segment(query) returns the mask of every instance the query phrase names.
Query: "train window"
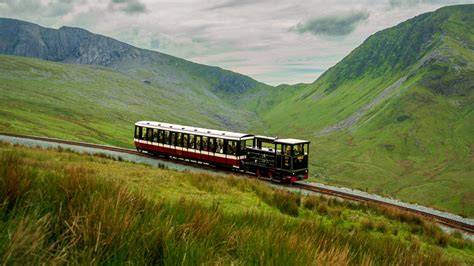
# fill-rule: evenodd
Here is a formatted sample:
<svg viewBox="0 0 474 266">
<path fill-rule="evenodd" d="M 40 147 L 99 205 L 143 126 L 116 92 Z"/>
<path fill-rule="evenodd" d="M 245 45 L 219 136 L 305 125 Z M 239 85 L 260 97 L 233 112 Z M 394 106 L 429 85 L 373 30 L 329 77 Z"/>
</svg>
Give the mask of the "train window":
<svg viewBox="0 0 474 266">
<path fill-rule="evenodd" d="M 137 126 L 135 126 L 135 129 L 134 138 L 137 139 L 139 138 L 139 127 Z"/>
<path fill-rule="evenodd" d="M 296 144 L 298 145 L 294 145 L 293 148 L 293 156 L 297 156 L 302 154 L 303 150 L 302 144 Z"/>
<path fill-rule="evenodd" d="M 151 128 L 147 128 L 147 141 L 150 141 L 151 142 L 153 138 L 153 129 Z"/>
<path fill-rule="evenodd" d="M 208 138 L 207 136 L 203 136 L 202 139 L 202 150 L 207 151 L 208 151 Z"/>
<path fill-rule="evenodd" d="M 186 148 L 188 148 L 188 134 L 182 134 L 183 147 Z"/>
<path fill-rule="evenodd" d="M 223 152 L 224 154 L 224 141 L 221 139 L 217 139 L 217 152 L 222 154 Z"/>
<path fill-rule="evenodd" d="M 285 155 L 291 155 L 291 146 L 289 145 L 282 145 L 282 153 Z"/>
<path fill-rule="evenodd" d="M 215 152 L 215 139 L 213 138 L 208 138 L 208 150 L 211 152 Z"/>
<path fill-rule="evenodd" d="M 202 150 L 202 136 L 195 136 L 196 140 L 196 149 L 201 150 Z"/>
<path fill-rule="evenodd" d="M 236 155 L 236 141 L 229 140 L 228 143 L 227 150 L 227 154 L 232 155 Z"/>
<path fill-rule="evenodd" d="M 141 139 L 143 140 L 147 140 L 146 136 L 147 128 L 143 128 L 142 130 L 142 134 L 141 137 L 142 135 Z"/>
<path fill-rule="evenodd" d="M 305 144 L 304 143 L 304 148 L 303 152 L 305 155 L 309 154 L 309 143 Z"/>
<path fill-rule="evenodd" d="M 236 153 L 238 156 L 245 155 L 245 151 L 246 147 L 245 149 L 246 142 L 242 140 L 237 143 L 237 148 Z"/>
<path fill-rule="evenodd" d="M 195 136 L 191 134 L 189 136 L 189 145 L 188 147 L 192 149 L 195 149 Z"/>
<path fill-rule="evenodd" d="M 276 150 L 277 154 L 281 154 L 282 152 L 282 144 L 276 144 Z"/>
<path fill-rule="evenodd" d="M 176 141 L 175 145 L 178 146 L 182 146 L 182 133 L 176 132 Z"/>
<path fill-rule="evenodd" d="M 174 146 L 175 144 L 176 133 L 174 132 L 170 132 L 170 145 Z"/>
<path fill-rule="evenodd" d="M 251 139 L 247 139 L 249 140 L 245 140 L 245 147 L 250 147 L 250 149 L 253 145 L 253 140 Z"/>
<path fill-rule="evenodd" d="M 153 129 L 153 142 L 158 142 L 158 129 Z"/>
<path fill-rule="evenodd" d="M 163 143 L 164 139 L 164 131 L 162 130 L 158 130 L 158 142 Z"/>
<path fill-rule="evenodd" d="M 167 144 L 169 143 L 169 133 L 171 132 L 167 131 L 164 131 L 164 136 L 163 140 L 164 142 L 162 143 Z"/>
</svg>

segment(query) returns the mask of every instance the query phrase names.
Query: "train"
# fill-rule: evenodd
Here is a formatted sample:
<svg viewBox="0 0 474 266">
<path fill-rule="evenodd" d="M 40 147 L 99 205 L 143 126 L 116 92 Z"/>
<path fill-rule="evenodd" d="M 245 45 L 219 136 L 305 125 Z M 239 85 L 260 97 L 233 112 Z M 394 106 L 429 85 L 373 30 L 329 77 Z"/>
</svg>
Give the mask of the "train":
<svg viewBox="0 0 474 266">
<path fill-rule="evenodd" d="M 235 171 L 250 173 L 258 177 L 277 182 L 293 182 L 308 179 L 309 173 L 308 165 L 309 147 L 311 141 L 291 138 L 281 138 L 248 134 L 195 127 L 152 121 L 140 121 L 135 123 L 134 142 L 137 151 L 159 156 L 175 159 L 179 159 Z"/>
</svg>

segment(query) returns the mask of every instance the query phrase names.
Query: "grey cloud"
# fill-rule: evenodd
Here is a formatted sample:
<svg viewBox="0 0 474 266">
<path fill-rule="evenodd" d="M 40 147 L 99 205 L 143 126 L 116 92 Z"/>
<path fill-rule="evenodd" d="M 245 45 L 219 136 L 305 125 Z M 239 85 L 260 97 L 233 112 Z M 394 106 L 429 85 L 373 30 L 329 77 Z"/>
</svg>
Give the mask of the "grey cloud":
<svg viewBox="0 0 474 266">
<path fill-rule="evenodd" d="M 111 3 L 112 8 L 118 7 L 120 11 L 131 14 L 138 13 L 143 13 L 147 12 L 147 10 L 146 5 L 142 3 L 137 0 L 112 0 Z"/>
<path fill-rule="evenodd" d="M 63 16 L 68 14 L 74 11 L 75 3 L 80 0 L 55 0 L 45 3 L 40 1 L 32 0 L 0 0 L 0 12 L 8 14 L 12 14 L 17 16 L 21 18 L 39 17 L 44 18 L 55 18 Z"/>
<path fill-rule="evenodd" d="M 213 10 L 226 8 L 240 6 L 252 4 L 259 2 L 256 0 L 227 0 L 219 4 L 207 8 L 207 10 Z"/>
<path fill-rule="evenodd" d="M 48 5 L 49 10 L 48 15 L 50 17 L 59 17 L 67 14 L 73 11 L 74 7 L 74 3 L 73 0 L 59 0 L 54 2 L 50 2 Z"/>
<path fill-rule="evenodd" d="M 389 3 L 390 7 L 406 7 L 415 6 L 421 4 L 436 4 L 444 2 L 440 0 L 389 0 Z"/>
<path fill-rule="evenodd" d="M 42 4 L 38 1 L 32 0 L 6 0 L 0 2 L 5 4 L 4 7 L 5 9 L 14 14 L 19 14 L 34 13 L 39 11 L 43 8 Z"/>
<path fill-rule="evenodd" d="M 369 16 L 369 12 L 365 11 L 358 11 L 343 15 L 328 17 L 324 17 L 316 18 L 309 20 L 305 22 L 301 22 L 294 26 L 290 28 L 290 30 L 301 34 L 309 32 L 315 35 L 334 36 L 344 36 L 349 34 L 353 32 L 358 24 L 363 21 L 367 20 Z"/>
</svg>

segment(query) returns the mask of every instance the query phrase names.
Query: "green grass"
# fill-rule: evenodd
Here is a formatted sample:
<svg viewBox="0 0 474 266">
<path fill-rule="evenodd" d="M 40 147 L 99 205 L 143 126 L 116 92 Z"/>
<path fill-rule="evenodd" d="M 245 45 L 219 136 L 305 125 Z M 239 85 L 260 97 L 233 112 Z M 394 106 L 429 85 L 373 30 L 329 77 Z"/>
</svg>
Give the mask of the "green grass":
<svg viewBox="0 0 474 266">
<path fill-rule="evenodd" d="M 4 264 L 41 263 L 112 264 L 129 262 L 135 264 L 276 264 L 280 265 L 325 263 L 330 264 L 471 264 L 474 252 L 474 243 L 463 239 L 458 232 L 449 235 L 420 217 L 397 210 L 350 203 L 319 197 L 307 197 L 272 188 L 257 180 L 180 172 L 152 168 L 148 166 L 113 160 L 99 156 L 81 155 L 67 151 L 47 150 L 0 144 L 0 233 L 0 256 Z"/>
</svg>

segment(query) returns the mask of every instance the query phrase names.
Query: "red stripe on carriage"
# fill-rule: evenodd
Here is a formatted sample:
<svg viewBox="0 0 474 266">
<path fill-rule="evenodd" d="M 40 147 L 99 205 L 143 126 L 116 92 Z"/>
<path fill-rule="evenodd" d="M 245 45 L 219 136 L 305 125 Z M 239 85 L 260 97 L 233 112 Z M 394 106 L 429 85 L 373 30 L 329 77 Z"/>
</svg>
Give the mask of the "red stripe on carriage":
<svg viewBox="0 0 474 266">
<path fill-rule="evenodd" d="M 181 150 L 182 149 L 171 148 L 154 145 L 147 144 L 139 142 L 135 142 L 136 147 L 146 151 L 149 151 L 161 154 L 166 155 L 174 156 L 182 158 L 197 160 L 209 163 L 214 163 L 224 165 L 231 167 L 240 165 L 240 161 L 232 158 L 228 158 L 216 156 L 212 153 L 206 152 L 207 151 L 195 152 L 187 151 L 187 149 Z"/>
</svg>

